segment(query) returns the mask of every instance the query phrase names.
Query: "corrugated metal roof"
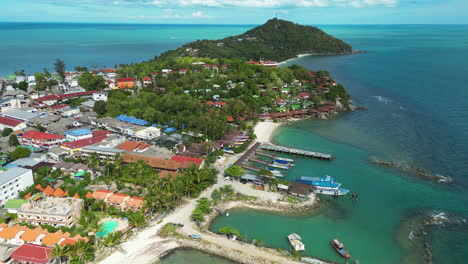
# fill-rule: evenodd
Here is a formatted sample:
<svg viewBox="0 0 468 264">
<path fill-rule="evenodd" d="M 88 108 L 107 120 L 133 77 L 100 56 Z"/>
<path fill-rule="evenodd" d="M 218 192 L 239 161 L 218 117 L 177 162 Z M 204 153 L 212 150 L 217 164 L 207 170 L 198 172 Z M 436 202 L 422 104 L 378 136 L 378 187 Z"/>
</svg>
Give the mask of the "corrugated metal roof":
<svg viewBox="0 0 468 264">
<path fill-rule="evenodd" d="M 13 167 L 15 168 L 11 168 L 4 172 L 0 173 L 0 184 L 3 184 L 8 182 L 16 178 L 21 175 L 27 173 L 29 170 L 32 174 L 32 171 L 29 169 L 27 169 L 19 167 Z"/>
</svg>

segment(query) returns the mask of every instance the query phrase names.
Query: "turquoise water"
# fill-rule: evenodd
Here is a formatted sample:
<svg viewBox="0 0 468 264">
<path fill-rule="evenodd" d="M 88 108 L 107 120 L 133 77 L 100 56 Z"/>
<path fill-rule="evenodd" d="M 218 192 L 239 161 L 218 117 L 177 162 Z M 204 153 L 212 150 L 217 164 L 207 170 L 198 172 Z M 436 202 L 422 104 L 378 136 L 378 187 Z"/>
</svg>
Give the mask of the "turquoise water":
<svg viewBox="0 0 468 264">
<path fill-rule="evenodd" d="M 285 236 L 294 231 L 302 236 L 306 245 L 306 254 L 333 261 L 345 263 L 333 250 L 328 242 L 336 236 L 343 241 L 353 257 L 364 263 L 423 263 L 420 252 L 415 246 L 419 242 L 408 238 L 418 216 L 444 212 L 448 215 L 468 218 L 467 176 L 468 164 L 468 106 L 466 102 L 468 77 L 468 26 L 323 26 L 326 31 L 344 39 L 356 48 L 370 52 L 351 56 L 330 56 L 306 57 L 293 61 L 312 69 L 325 69 L 347 87 L 356 104 L 366 106 L 370 111 L 344 114 L 328 121 L 303 121 L 279 130 L 274 141 L 287 146 L 332 153 L 338 158 L 332 162 L 299 160 L 297 166 L 287 175 L 290 179 L 304 175 L 321 176 L 328 174 L 338 179 L 344 186 L 359 194 L 359 201 L 353 202 L 348 196 L 337 200 L 325 199 L 323 206 L 312 215 L 299 217 L 269 214 L 250 210 L 234 210 L 229 217 L 220 217 L 214 222 L 213 229 L 228 225 L 235 227 L 249 238 L 261 238 L 269 246 L 290 249 Z M 446 225 L 431 228 L 428 238 L 434 252 L 434 263 L 465 263 L 468 256 L 468 234 L 466 225 Z M 397 171 L 376 167 L 367 161 L 372 156 L 423 168 L 432 172 L 453 177 L 457 183 L 452 185 L 439 184 Z"/>
<path fill-rule="evenodd" d="M 109 234 L 118 226 L 118 222 L 113 220 L 111 220 L 103 223 L 100 229 L 96 234 L 99 237 L 105 237 Z"/>
<path fill-rule="evenodd" d="M 212 263 L 215 264 L 233 264 L 234 262 L 229 261 L 219 257 L 210 255 L 196 250 L 186 249 L 177 249 L 157 263 L 160 264 L 179 264 L 183 263 L 200 264 Z"/>
</svg>

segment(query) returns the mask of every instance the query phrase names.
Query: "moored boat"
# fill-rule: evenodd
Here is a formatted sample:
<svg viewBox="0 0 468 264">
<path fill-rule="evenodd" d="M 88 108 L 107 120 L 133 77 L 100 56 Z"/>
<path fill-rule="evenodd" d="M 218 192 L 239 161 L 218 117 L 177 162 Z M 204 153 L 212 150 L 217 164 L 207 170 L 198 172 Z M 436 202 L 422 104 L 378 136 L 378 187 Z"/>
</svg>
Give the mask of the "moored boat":
<svg viewBox="0 0 468 264">
<path fill-rule="evenodd" d="M 302 176 L 301 179 L 297 179 L 296 182 L 302 183 L 314 186 L 316 187 L 316 191 L 314 191 L 318 194 L 333 195 L 340 196 L 345 195 L 350 192 L 349 191 L 349 190 L 343 188 L 339 188 L 341 187 L 341 183 L 336 182 L 335 183 L 333 178 L 329 176 L 327 176 L 324 178 L 312 177 L 308 177 Z"/>
<path fill-rule="evenodd" d="M 289 162 L 291 163 L 295 161 L 294 159 L 285 158 L 281 157 L 275 157 L 275 160 L 279 160 Z"/>
<path fill-rule="evenodd" d="M 345 247 L 344 246 L 337 238 L 333 239 L 331 243 L 332 245 L 339 254 L 343 257 L 347 259 L 349 259 L 351 256 L 347 250 L 343 248 Z"/>
<path fill-rule="evenodd" d="M 297 234 L 295 233 L 291 233 L 293 234 L 288 235 L 288 239 L 292 247 L 297 251 L 301 251 L 305 250 L 305 245 L 301 242 L 302 238 Z"/>
</svg>

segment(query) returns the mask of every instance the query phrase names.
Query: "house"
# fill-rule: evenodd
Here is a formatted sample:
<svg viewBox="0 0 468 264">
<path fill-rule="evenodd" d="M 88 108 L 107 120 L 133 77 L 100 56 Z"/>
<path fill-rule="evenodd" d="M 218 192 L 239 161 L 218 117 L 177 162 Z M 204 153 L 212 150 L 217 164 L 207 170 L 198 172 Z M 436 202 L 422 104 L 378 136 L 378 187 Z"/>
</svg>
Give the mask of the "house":
<svg viewBox="0 0 468 264">
<path fill-rule="evenodd" d="M 73 130 L 66 132 L 65 131 L 66 140 L 69 141 L 73 141 L 90 138 L 93 137 L 92 131 L 88 129 L 75 129 L 77 130 Z"/>
<path fill-rule="evenodd" d="M 65 137 L 60 135 L 51 134 L 38 131 L 31 130 L 26 132 L 22 134 L 19 138 L 20 143 L 23 145 L 31 146 L 40 148 L 43 147 L 48 148 L 50 147 L 59 145 L 65 142 Z"/>
<path fill-rule="evenodd" d="M 149 149 L 149 145 L 148 145 L 143 142 L 139 142 L 125 141 L 125 142 L 121 144 L 118 148 L 129 152 L 143 152 Z"/>
<path fill-rule="evenodd" d="M 110 206 L 113 206 L 118 209 L 124 209 L 125 207 L 125 205 L 130 198 L 130 195 L 126 194 L 118 193 L 114 193 L 110 195 L 107 200 L 107 204 Z"/>
<path fill-rule="evenodd" d="M 52 248 L 45 246 L 27 243 L 22 245 L 14 251 L 11 255 L 11 259 L 13 263 L 36 264 L 50 264 L 54 263 L 53 259 L 51 256 Z"/>
<path fill-rule="evenodd" d="M 303 99 L 308 99 L 310 98 L 310 94 L 306 92 L 302 92 L 300 93 L 296 96 L 300 99 L 305 100 Z"/>
<path fill-rule="evenodd" d="M 26 124 L 24 122 L 6 117 L 1 117 L 0 115 L 0 130 L 4 130 L 6 128 L 10 128 L 14 131 L 22 130 L 22 129 L 26 128 Z"/>
<path fill-rule="evenodd" d="M 112 191 L 102 190 L 97 190 L 92 193 L 92 198 L 96 200 L 101 200 L 106 202 L 113 193 Z"/>
<path fill-rule="evenodd" d="M 116 89 L 117 88 L 115 83 L 116 82 L 112 80 L 108 80 L 107 83 L 109 88 L 114 89 Z"/>
<path fill-rule="evenodd" d="M 134 132 L 133 137 L 138 138 L 144 140 L 151 140 L 161 136 L 161 129 L 156 127 L 157 126 L 151 126 L 149 127 L 142 127 L 141 129 L 137 130 Z"/>
<path fill-rule="evenodd" d="M 118 78 L 120 79 L 116 79 L 117 83 L 117 87 L 121 89 L 134 88 L 135 86 L 135 78 Z"/>
<path fill-rule="evenodd" d="M 291 182 L 291 185 L 288 191 L 288 193 L 289 195 L 298 197 L 303 198 L 308 197 L 311 192 L 311 191 L 313 188 L 313 186 L 307 184 L 295 182 Z"/>
<path fill-rule="evenodd" d="M 79 113 L 80 113 L 80 109 L 78 107 L 66 106 L 65 107 L 58 109 L 57 112 L 58 113 L 62 116 L 67 117 L 71 117 L 69 116 L 75 115 Z"/>
<path fill-rule="evenodd" d="M 140 197 L 131 197 L 126 201 L 125 207 L 127 210 L 136 211 L 140 211 L 144 204 L 144 198 Z"/>
<path fill-rule="evenodd" d="M 33 177 L 32 170 L 19 167 L 14 167 L 0 173 L 0 191 L 0 206 L 5 204 L 8 199 L 16 198 L 18 196 L 18 192 L 23 190 L 34 183 Z"/>
<path fill-rule="evenodd" d="M 179 74 L 184 75 L 185 76 L 188 71 L 188 69 L 186 68 L 182 68 L 179 70 Z"/>
<path fill-rule="evenodd" d="M 100 92 L 98 93 L 94 93 L 93 96 L 93 101 L 107 101 L 108 97 L 108 95 L 109 94 Z"/>
<path fill-rule="evenodd" d="M 162 75 L 163 77 L 167 77 L 169 74 L 173 72 L 171 69 L 162 69 Z"/>
<path fill-rule="evenodd" d="M 36 225 L 41 225 L 45 224 L 58 227 L 70 227 L 76 224 L 81 215 L 81 210 L 83 207 L 83 199 L 68 198 L 46 197 L 46 198 L 33 202 L 23 204 L 19 210 L 18 208 L 18 219 L 20 222 L 24 222 Z M 57 197 L 61 195 L 53 195 Z"/>
<path fill-rule="evenodd" d="M 152 84 L 152 79 L 149 77 L 147 76 L 142 78 L 143 84 L 144 86 L 148 86 L 148 85 Z"/>
</svg>

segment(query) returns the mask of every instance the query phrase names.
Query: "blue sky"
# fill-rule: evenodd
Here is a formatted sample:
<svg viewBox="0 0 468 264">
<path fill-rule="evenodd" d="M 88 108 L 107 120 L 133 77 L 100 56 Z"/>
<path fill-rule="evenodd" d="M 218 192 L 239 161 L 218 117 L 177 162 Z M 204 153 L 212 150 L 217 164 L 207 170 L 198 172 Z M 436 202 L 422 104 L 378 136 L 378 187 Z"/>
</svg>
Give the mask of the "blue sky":
<svg viewBox="0 0 468 264">
<path fill-rule="evenodd" d="M 260 24 L 277 14 L 281 18 L 304 24 L 468 24 L 468 0 L 228 0 L 224 1 L 214 0 L 6 0 L 2 0 L 2 11 L 0 15 L 0 21 L 23 22 L 76 22 L 99 23 L 160 23 L 169 24 L 186 23 L 209 24 Z"/>
</svg>

